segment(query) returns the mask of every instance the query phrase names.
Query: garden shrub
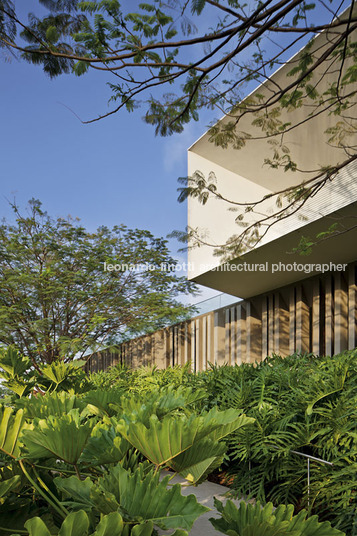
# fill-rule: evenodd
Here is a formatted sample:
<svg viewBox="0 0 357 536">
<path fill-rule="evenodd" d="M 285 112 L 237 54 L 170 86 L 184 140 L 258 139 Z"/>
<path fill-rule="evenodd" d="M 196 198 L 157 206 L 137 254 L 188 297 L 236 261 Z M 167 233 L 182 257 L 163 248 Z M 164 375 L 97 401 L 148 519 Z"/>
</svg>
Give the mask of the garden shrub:
<svg viewBox="0 0 357 536">
<path fill-rule="evenodd" d="M 118 385 L 94 390 L 95 383 L 85 377 L 78 363 L 56 362 L 36 369 L 14 350 L 10 349 L 0 357 L 0 362 L 7 387 L 13 392 L 0 403 L 0 536 L 27 534 L 38 536 L 110 536 L 149 536 L 159 527 L 162 531 L 175 530 L 176 536 L 186 536 L 197 517 L 209 509 L 198 503 L 194 495 L 182 496 L 180 484 L 169 486 L 170 474 L 161 478 L 161 469 L 170 469 L 196 485 L 214 468 L 221 464 L 227 447 L 223 439 L 233 431 L 252 422 L 252 418 L 240 415 L 233 409 L 198 412 L 193 408 L 205 394 L 202 390 L 194 390 L 190 387 L 153 384 L 151 390 L 129 391 Z"/>
<path fill-rule="evenodd" d="M 333 357 L 317 357 L 311 354 L 289 356 L 285 358 L 272 356 L 257 364 L 210 366 L 207 371 L 194 374 L 187 368 L 174 368 L 163 371 L 148 369 L 130 371 L 128 376 L 122 375 L 116 384 L 114 374 L 121 375 L 120 370 L 111 369 L 108 374 L 113 384 L 133 390 L 152 390 L 154 385 L 159 385 L 169 379 L 176 386 L 179 382 L 205 392 L 205 396 L 196 401 L 194 406 L 197 411 L 208 411 L 216 407 L 222 410 L 232 409 L 255 419 L 254 423 L 232 433 L 227 439 L 228 449 L 222 468 L 234 477 L 232 487 L 238 497 L 242 495 L 253 497 L 264 504 L 271 501 L 275 504 L 294 504 L 296 513 L 303 508 L 308 508 L 311 514 L 318 514 L 320 519 L 329 520 L 338 528 L 352 534 L 354 529 L 357 535 L 357 423 L 357 351 L 353 350 Z M 307 459 L 290 452 L 294 450 L 329 461 L 333 466 L 310 461 L 310 487 L 307 489 Z M 107 373 L 92 377 L 94 383 Z"/>
<path fill-rule="evenodd" d="M 189 366 L 165 369 L 145 368 L 134 370 L 118 366 L 106 372 L 85 376 L 78 363 L 66 364 L 60 362 L 35 370 L 28 361 L 12 349 L 0 356 L 5 387 L 13 394 L 2 399 L 0 410 L 0 536 L 21 530 L 46 536 L 66 532 L 78 512 L 86 534 L 106 534 L 115 517 L 121 516 L 125 536 L 150 536 L 155 526 L 162 529 L 189 530 L 194 520 L 202 511 L 193 497 L 188 507 L 177 490 L 171 496 L 178 509 L 159 514 L 168 519 L 173 511 L 177 523 L 153 517 L 150 498 L 159 493 L 163 505 L 172 489 L 159 483 L 158 476 L 162 468 L 169 468 L 185 477 L 190 482 L 199 483 L 213 470 L 220 467 L 233 477 L 232 494 L 254 498 L 263 504 L 291 505 L 303 526 L 307 509 L 310 516 L 317 514 L 327 536 L 341 530 L 351 536 L 357 533 L 356 471 L 357 467 L 357 351 L 346 352 L 332 358 L 309 355 L 273 356 L 260 363 L 237 366 L 210 366 L 206 372 L 191 374 Z M 126 492 L 142 489 L 139 504 L 148 504 L 144 513 L 133 498 L 134 511 L 122 502 L 124 482 Z M 307 488 L 307 461 L 292 450 L 328 460 L 333 466 L 310 461 L 310 486 Z M 255 534 L 252 527 L 243 534 Z"/>
</svg>

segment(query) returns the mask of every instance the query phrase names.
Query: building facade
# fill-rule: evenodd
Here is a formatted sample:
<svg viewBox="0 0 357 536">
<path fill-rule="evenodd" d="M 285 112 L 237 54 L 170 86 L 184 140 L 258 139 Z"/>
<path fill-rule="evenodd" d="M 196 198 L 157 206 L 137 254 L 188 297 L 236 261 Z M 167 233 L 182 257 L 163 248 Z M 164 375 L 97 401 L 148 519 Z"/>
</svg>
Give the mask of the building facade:
<svg viewBox="0 0 357 536">
<path fill-rule="evenodd" d="M 195 197 L 188 200 L 188 224 L 191 229 L 198 229 L 205 238 L 200 247 L 189 249 L 189 279 L 203 285 L 237 297 L 237 303 L 194 318 L 166 329 L 122 344 L 117 354 L 105 352 L 94 355 L 88 362 L 88 370 L 97 370 L 119 361 L 132 366 L 155 365 L 161 368 L 190 362 L 193 370 L 203 370 L 211 363 L 218 364 L 253 363 L 275 353 L 284 356 L 297 352 L 311 352 L 317 355 L 333 355 L 356 347 L 357 229 L 357 160 L 350 160 L 348 165 L 343 165 L 314 196 L 308 199 L 298 211 L 272 225 L 257 243 L 249 246 L 239 257 L 223 262 L 210 244 L 223 245 L 238 231 L 236 221 L 237 213 L 229 210 L 230 204 L 212 195 L 204 206 Z M 252 117 L 247 114 L 239 121 L 239 128 L 252 136 L 241 149 L 223 148 L 211 142 L 209 130 L 188 149 L 188 175 L 192 177 L 198 173 L 205 178 L 214 177 L 215 187 L 224 198 L 238 203 L 252 203 L 262 200 L 258 210 L 248 214 L 248 223 L 255 223 L 262 214 L 269 215 L 276 209 L 274 194 L 315 177 L 313 170 L 337 166 L 346 160 L 346 148 L 328 142 L 325 132 L 336 120 L 327 110 L 306 121 L 310 111 L 309 106 L 302 106 L 292 112 L 282 111 L 281 122 L 293 122 L 294 127 L 284 135 L 284 142 L 293 161 L 299 162 L 299 169 L 293 172 L 262 165 L 272 146 L 269 139 L 259 139 L 261 132 L 252 123 Z M 335 222 L 342 222 L 345 231 L 319 242 L 306 258 L 293 251 L 303 237 L 313 237 L 329 228 Z M 283 88 L 290 70 L 299 60 L 301 51 L 275 73 L 268 82 L 253 92 L 249 98 L 271 91 L 272 85 Z M 332 58 L 327 55 L 311 81 L 322 93 L 340 72 L 329 65 Z M 311 51 L 321 56 L 338 34 L 325 32 L 316 36 Z M 348 113 L 351 121 L 357 124 L 356 103 L 352 103 Z M 224 127 L 232 117 L 223 117 L 218 125 Z M 349 68 L 348 60 L 342 68 Z"/>
<path fill-rule="evenodd" d="M 93 354 L 87 363 L 87 370 L 94 373 L 119 363 L 132 367 L 145 366 L 154 366 L 161 368 L 189 363 L 193 371 L 206 370 L 210 363 L 218 365 L 229 364 L 254 363 L 274 354 L 284 356 L 295 353 L 308 352 L 317 355 L 332 355 L 357 347 L 356 322 L 357 278 L 357 262 L 348 264 L 344 271 L 329 272 L 304 279 L 299 282 L 253 297 L 199 316 L 149 335 L 143 336 L 121 344 L 115 351 L 106 350 Z"/>
</svg>

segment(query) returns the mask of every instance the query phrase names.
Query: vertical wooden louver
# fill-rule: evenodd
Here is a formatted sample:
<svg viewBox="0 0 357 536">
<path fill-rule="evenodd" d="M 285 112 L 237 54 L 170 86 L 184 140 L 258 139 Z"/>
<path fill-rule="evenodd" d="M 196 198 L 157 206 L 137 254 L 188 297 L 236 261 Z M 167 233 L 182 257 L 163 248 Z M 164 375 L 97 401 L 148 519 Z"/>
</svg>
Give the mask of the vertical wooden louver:
<svg viewBox="0 0 357 536">
<path fill-rule="evenodd" d="M 133 368 L 143 365 L 164 368 L 191 362 L 191 371 L 205 371 L 210 363 L 218 365 L 227 364 L 255 363 L 274 353 L 283 356 L 295 353 L 311 352 L 317 355 L 333 355 L 356 347 L 357 264 L 352 262 L 345 272 L 332 272 L 319 276 L 314 276 L 289 286 L 204 314 L 168 328 L 122 343 L 115 351 L 105 350 L 93 354 L 87 361 L 86 370 L 94 372 L 103 370 L 119 362 Z"/>
</svg>

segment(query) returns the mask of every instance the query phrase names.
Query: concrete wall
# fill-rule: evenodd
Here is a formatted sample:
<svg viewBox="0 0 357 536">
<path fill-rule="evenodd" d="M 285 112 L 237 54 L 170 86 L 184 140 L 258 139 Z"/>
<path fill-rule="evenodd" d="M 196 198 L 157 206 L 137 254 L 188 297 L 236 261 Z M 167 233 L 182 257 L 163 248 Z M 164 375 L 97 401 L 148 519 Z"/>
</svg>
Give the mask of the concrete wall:
<svg viewBox="0 0 357 536">
<path fill-rule="evenodd" d="M 107 350 L 93 354 L 88 360 L 86 367 L 87 371 L 94 372 L 104 370 L 110 366 L 121 363 L 135 368 L 139 366 L 156 366 L 161 369 L 190 362 L 192 371 L 204 371 L 210 362 L 219 365 L 228 364 L 255 363 L 274 353 L 284 356 L 297 352 L 312 352 L 317 355 L 333 355 L 357 346 L 356 312 L 357 290 L 357 262 L 350 264 L 345 272 L 331 272 L 324 275 L 311 277 L 300 282 L 217 310 L 145 336 L 140 337 L 120 345 L 118 352 L 111 353 Z"/>
<path fill-rule="evenodd" d="M 269 249 L 277 261 L 281 260 L 287 246 L 282 244 L 282 239 L 290 234 L 295 237 L 291 239 L 290 250 L 300 242 L 297 235 L 314 236 L 315 227 L 325 218 L 325 231 L 336 219 L 344 208 L 347 214 L 355 214 L 355 209 L 350 207 L 357 199 L 357 160 L 342 169 L 333 180 L 325 185 L 317 194 L 310 198 L 300 210 L 286 219 L 277 222 L 269 229 L 256 247 L 251 249 L 255 252 L 256 262 L 265 262 L 267 259 L 265 246 L 269 245 Z M 189 199 L 188 206 L 188 224 L 191 229 L 199 229 L 208 245 L 203 244 L 199 247 L 194 247 L 188 251 L 188 278 L 200 282 L 199 277 L 205 273 L 211 272 L 213 268 L 222 264 L 222 258 L 215 256 L 215 245 L 224 245 L 231 236 L 240 234 L 244 229 L 236 224 L 237 212 L 228 211 L 229 205 L 221 200 L 210 198 L 204 206 L 195 199 Z M 226 198 L 243 203 L 249 203 L 263 199 L 267 195 L 272 193 L 272 189 L 264 188 L 192 152 L 188 153 L 189 176 L 199 169 L 207 178 L 211 170 L 216 174 L 218 191 Z M 259 214 L 249 213 L 244 217 L 244 221 L 251 224 L 259 220 L 265 214 L 271 214 L 277 211 L 274 198 L 265 201 L 259 205 Z M 250 263 L 250 248 L 240 257 Z M 243 293 L 235 292 L 233 287 L 229 292 L 240 297 L 244 297 Z M 292 260 L 301 263 L 301 258 L 297 253 Z M 342 239 L 350 244 L 351 237 L 347 235 Z M 326 243 L 327 259 L 331 248 Z M 319 250 L 319 256 L 322 261 L 322 255 Z M 218 288 L 213 283 L 212 288 Z M 344 261 L 341 255 L 339 260 Z"/>
<path fill-rule="evenodd" d="M 235 125 L 236 133 L 247 133 L 250 137 L 239 150 L 230 145 L 224 148 L 212 142 L 210 129 L 188 149 L 188 176 L 193 176 L 199 171 L 207 179 L 214 176 L 216 189 L 224 198 L 241 205 L 230 204 L 211 195 L 206 204 L 202 205 L 197 198 L 188 197 L 188 226 L 197 231 L 202 240 L 200 247 L 192 247 L 188 253 L 189 268 L 188 278 L 201 284 L 243 298 L 247 298 L 293 282 L 281 279 L 276 284 L 270 279 L 256 291 L 254 278 L 250 286 L 245 278 L 228 284 L 229 278 L 223 273 L 220 279 L 212 269 L 222 263 L 222 259 L 214 255 L 215 247 L 222 246 L 234 236 L 240 235 L 244 229 L 235 222 L 239 214 L 244 216 L 244 222 L 251 224 L 277 212 L 276 197 L 266 199 L 266 195 L 275 193 L 313 178 L 325 167 L 340 165 L 346 162 L 348 150 L 341 145 L 329 142 L 331 133 L 327 130 L 343 120 L 344 112 L 337 116 L 322 108 L 315 109 L 309 99 L 304 99 L 301 107 L 291 109 L 281 109 L 280 121 L 292 125 L 284 135 L 279 131 L 273 138 L 265 138 L 262 131 L 254 122 L 256 118 L 253 105 L 251 113 L 246 111 Z M 281 219 L 267 230 L 266 224 L 270 224 L 273 220 L 265 220 L 260 230 L 261 241 L 248 244 L 240 257 L 248 263 L 254 255 L 254 262 L 266 262 L 268 253 L 277 261 L 284 261 L 284 253 L 298 244 L 301 236 L 316 236 L 320 222 L 325 218 L 325 230 L 340 217 L 355 216 L 356 209 L 352 204 L 357 202 L 357 161 L 343 167 L 339 173 L 301 207 L 296 214 L 292 210 L 289 217 Z M 351 66 L 351 58 L 339 65 L 336 58 L 326 53 L 332 43 L 341 37 L 339 29 L 320 33 L 313 41 L 310 51 L 316 61 L 321 61 L 310 82 L 322 95 L 340 76 L 340 67 L 343 73 Z M 306 51 L 302 49 L 247 98 L 251 100 L 258 95 L 264 95 L 270 102 L 277 87 L 283 88 L 293 81 L 289 73 Z M 347 233 L 338 237 L 337 244 L 326 243 L 315 249 L 321 262 L 336 261 L 328 256 L 345 240 L 336 262 L 350 262 L 357 258 L 357 237 Z M 271 141 L 284 144 L 299 169 L 285 171 L 283 167 L 273 168 L 265 164 L 265 158 L 271 158 L 275 148 Z M 347 122 L 356 122 L 356 98 L 352 97 L 346 115 Z M 223 128 L 233 122 L 235 111 L 217 121 L 217 126 Z M 255 212 L 245 213 L 245 203 L 260 202 Z M 356 30 L 350 37 L 351 41 L 356 41 Z M 283 238 L 290 236 L 289 243 L 288 248 Z M 292 261 L 302 262 L 299 258 L 289 256 Z M 354 246 L 355 252 L 348 258 L 348 254 Z M 286 198 L 281 201 L 285 208 L 288 202 Z M 350 92 L 352 87 L 346 86 L 343 91 Z M 277 103 L 269 108 L 276 111 Z M 240 261 L 232 257 L 231 262 Z"/>
</svg>

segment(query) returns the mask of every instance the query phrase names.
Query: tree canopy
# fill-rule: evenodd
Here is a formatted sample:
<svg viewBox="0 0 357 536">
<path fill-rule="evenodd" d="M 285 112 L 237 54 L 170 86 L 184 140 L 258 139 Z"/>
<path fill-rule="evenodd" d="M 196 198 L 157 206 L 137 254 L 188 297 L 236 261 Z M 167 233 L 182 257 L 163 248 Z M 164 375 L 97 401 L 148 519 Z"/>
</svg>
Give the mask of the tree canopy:
<svg viewBox="0 0 357 536">
<path fill-rule="evenodd" d="M 277 89 L 267 102 L 259 102 L 259 108 L 274 105 L 278 100 L 283 105 L 297 105 L 302 96 L 309 80 L 322 61 L 337 56 L 342 58 L 355 57 L 355 47 L 347 41 L 357 26 L 357 17 L 353 10 L 353 2 L 348 13 L 340 17 L 342 2 L 309 2 L 305 0 L 253 1 L 248 5 L 237 0 L 154 0 L 145 3 L 123 2 L 116 0 L 87 1 L 73 0 L 33 0 L 29 7 L 35 10 L 38 3 L 48 10 L 45 16 L 37 16 L 29 11 L 28 20 L 20 20 L 16 13 L 16 3 L 9 0 L 0 0 L 0 38 L 3 46 L 20 53 L 27 61 L 40 65 L 51 78 L 70 71 L 79 76 L 91 69 L 103 72 L 112 90 L 113 109 L 103 116 L 110 115 L 125 107 L 131 111 L 140 104 L 147 107 L 145 120 L 156 125 L 157 131 L 163 135 L 182 130 L 185 123 L 193 119 L 197 120 L 200 109 L 209 107 L 237 115 L 237 105 L 245 95 L 245 83 L 253 81 L 262 83 L 300 47 L 324 29 L 330 32 L 330 45 L 321 58 L 315 58 L 307 52 L 298 65 L 287 87 Z M 356 80 L 356 68 L 354 64 L 339 82 L 342 86 Z M 160 86 L 171 90 L 161 99 L 154 96 Z M 334 85 L 336 100 L 339 86 Z M 251 112 L 258 110 L 252 104 Z"/>
<path fill-rule="evenodd" d="M 101 345 L 116 341 L 128 334 L 137 334 L 158 329 L 187 317 L 190 309 L 183 306 L 178 299 L 180 295 L 194 293 L 196 287 L 183 277 L 177 277 L 175 270 L 177 262 L 170 255 L 165 240 L 153 236 L 150 232 L 136 229 L 132 230 L 122 225 L 113 228 L 101 227 L 93 234 L 71 219 L 53 218 L 44 212 L 39 201 L 31 200 L 27 214 L 22 215 L 15 205 L 16 223 L 12 224 L 4 222 L 0 225 L 0 345 L 13 345 L 31 359 L 33 363 L 41 362 L 50 363 L 58 359 L 69 360 Z"/>
<path fill-rule="evenodd" d="M 112 91 L 111 110 L 83 122 L 92 122 L 116 113 L 125 108 L 131 112 L 139 107 L 145 111 L 144 120 L 155 127 L 157 134 L 166 135 L 181 131 L 188 122 L 199 119 L 201 110 L 211 109 L 213 113 L 224 114 L 230 120 L 211 124 L 210 140 L 220 147 L 241 148 L 257 139 L 269 140 L 271 153 L 262 156 L 262 164 L 301 175 L 294 185 L 272 194 L 276 202 L 275 218 L 271 217 L 271 224 L 299 209 L 302 203 L 333 178 L 340 169 L 356 159 L 356 117 L 357 47 L 356 39 L 357 15 L 354 3 L 319 0 L 315 2 L 304 0 L 254 0 L 248 4 L 235 0 L 152 0 L 146 3 L 112 0 L 91 1 L 69 0 L 32 0 L 31 7 L 35 11 L 41 3 L 41 16 L 28 12 L 28 18 L 21 18 L 16 11 L 16 1 L 0 0 L 0 41 L 4 47 L 32 63 L 39 64 L 50 77 L 72 72 L 79 76 L 91 69 L 102 75 Z M 340 161 L 326 167 L 322 162 L 318 169 L 305 169 L 302 162 L 296 162 L 283 137 L 301 125 L 301 115 L 293 113 L 302 108 L 307 109 L 303 125 L 323 114 L 329 114 L 329 126 L 320 132 L 326 143 L 342 149 Z M 181 197 L 194 196 L 204 200 L 207 196 L 220 194 L 207 178 L 199 174 L 187 179 Z M 261 237 L 259 216 L 257 224 L 231 241 L 227 249 L 235 254 Z M 295 59 L 288 76 L 277 85 L 271 75 L 302 47 L 302 51 Z M 237 221 L 244 224 L 244 211 L 252 212 L 262 200 L 256 200 L 240 214 Z M 239 128 L 247 116 L 259 133 Z M 314 47 L 315 37 L 322 32 L 327 33 L 323 46 Z M 262 84 L 262 91 L 247 99 L 247 92 Z M 239 200 L 232 199 L 232 205 L 239 205 Z"/>
</svg>

